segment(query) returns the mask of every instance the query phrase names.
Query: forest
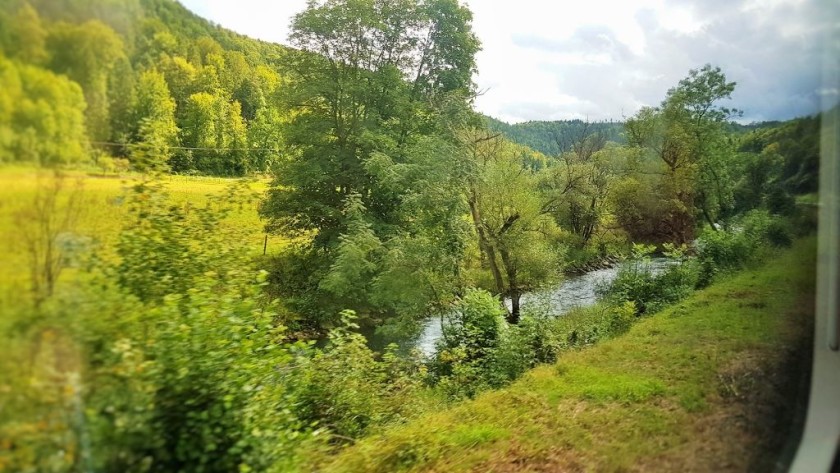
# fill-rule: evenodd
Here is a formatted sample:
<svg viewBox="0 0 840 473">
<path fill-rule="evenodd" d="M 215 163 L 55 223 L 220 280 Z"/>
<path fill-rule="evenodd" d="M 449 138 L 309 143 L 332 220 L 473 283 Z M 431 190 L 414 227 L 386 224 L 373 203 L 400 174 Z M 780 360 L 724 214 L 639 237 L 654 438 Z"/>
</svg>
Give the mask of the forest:
<svg viewBox="0 0 840 473">
<path fill-rule="evenodd" d="M 714 64 L 699 64 L 663 94 L 660 101 L 616 122 L 577 120 L 509 124 L 476 112 L 476 55 L 481 49 L 469 8 L 455 0 L 314 0 L 291 21 L 290 48 L 237 35 L 189 12 L 174 0 L 0 0 L 0 206 L 0 228 L 10 253 L 3 258 L 0 324 L 4 346 L 0 364 L 0 472 L 365 471 L 480 469 L 485 456 L 462 468 L 444 459 L 507 438 L 462 412 L 491 398 L 528 407 L 527 383 L 553 366 L 575 379 L 552 392 L 625 405 L 673 396 L 680 413 L 705 412 L 712 392 L 706 377 L 685 375 L 696 383 L 672 392 L 657 380 L 636 383 L 626 372 L 601 381 L 596 355 L 609 342 L 633 344 L 644 327 L 691 337 L 667 323 L 697 297 L 715 311 L 721 289 L 749 283 L 743 273 L 778 286 L 773 302 L 754 301 L 719 309 L 735 313 L 767 304 L 781 311 L 796 301 L 779 268 L 760 269 L 765 261 L 789 258 L 805 275 L 815 229 L 821 115 L 744 126 L 729 102 L 738 85 Z M 591 286 L 596 302 L 567 310 L 535 300 L 567 281 L 610 268 L 612 280 Z M 577 463 L 582 469 L 621 470 L 639 460 L 620 449 L 603 455 L 615 464 Z M 708 337 L 748 337 L 735 316 L 716 320 Z M 427 354 L 412 344 L 432 320 L 440 320 L 440 333 Z M 760 341 L 721 340 L 721 354 Z M 612 378 L 624 392 L 607 395 Z M 594 391 L 573 383 L 600 383 Z M 807 291 L 807 276 L 795 280 Z"/>
</svg>

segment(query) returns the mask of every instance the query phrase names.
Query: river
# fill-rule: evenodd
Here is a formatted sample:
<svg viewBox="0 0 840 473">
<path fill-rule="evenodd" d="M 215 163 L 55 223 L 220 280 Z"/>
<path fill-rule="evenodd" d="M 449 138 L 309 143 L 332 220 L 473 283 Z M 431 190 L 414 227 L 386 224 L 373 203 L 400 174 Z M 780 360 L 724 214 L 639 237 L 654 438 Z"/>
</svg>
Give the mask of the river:
<svg viewBox="0 0 840 473">
<path fill-rule="evenodd" d="M 523 312 L 529 307 L 540 306 L 555 316 L 561 316 L 573 308 L 594 305 L 598 300 L 598 288 L 613 281 L 617 275 L 621 265 L 636 264 L 633 262 L 626 262 L 613 267 L 591 271 L 583 274 L 568 277 L 554 287 L 522 295 L 521 305 Z M 436 343 L 442 336 L 442 316 L 432 316 L 422 322 L 421 329 L 417 335 L 402 337 L 385 336 L 371 329 L 361 331 L 368 338 L 369 347 L 380 352 L 390 343 L 397 343 L 403 353 L 417 347 L 425 356 L 432 356 L 435 352 Z M 661 272 L 676 261 L 666 258 L 653 258 L 648 261 L 654 273 Z M 509 308 L 510 303 L 506 301 Z"/>
</svg>

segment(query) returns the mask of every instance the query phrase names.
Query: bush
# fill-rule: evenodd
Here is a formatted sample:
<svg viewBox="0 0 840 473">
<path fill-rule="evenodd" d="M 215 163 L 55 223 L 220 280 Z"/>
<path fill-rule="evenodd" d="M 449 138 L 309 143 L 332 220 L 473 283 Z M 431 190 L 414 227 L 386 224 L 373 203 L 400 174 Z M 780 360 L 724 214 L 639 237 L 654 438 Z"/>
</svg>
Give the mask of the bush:
<svg viewBox="0 0 840 473">
<path fill-rule="evenodd" d="M 297 359 L 295 367 L 287 377 L 286 382 L 290 389 L 296 415 L 306 424 L 324 427 L 339 440 L 360 438 L 372 425 L 381 425 L 403 418 L 412 407 L 412 400 L 423 376 L 418 371 L 419 364 L 396 356 L 396 345 L 391 345 L 380 361 L 368 347 L 364 336 L 350 331 L 359 327 L 354 323 L 355 315 L 352 311 L 344 311 L 342 315 L 343 325 L 331 331 L 329 335 L 330 344 L 323 350 L 315 350 L 312 355 L 305 353 Z"/>
<path fill-rule="evenodd" d="M 734 222 L 730 231 L 718 231 L 706 230 L 699 238 L 697 244 L 698 259 L 700 269 L 698 287 L 705 287 L 711 283 L 718 273 L 739 269 L 758 259 L 767 247 L 784 247 L 792 245 L 793 233 L 789 223 L 786 219 L 772 215 L 764 210 L 753 210 Z"/>
<path fill-rule="evenodd" d="M 500 341 L 500 335 L 506 325 L 504 321 L 505 312 L 498 299 L 485 290 L 477 289 L 468 289 L 464 297 L 457 302 L 443 327 L 443 337 L 438 341 L 436 356 L 430 363 L 432 381 L 437 383 L 446 395 L 452 398 L 469 397 L 486 388 L 494 385 L 492 365 L 493 353 Z"/>
<path fill-rule="evenodd" d="M 684 250 L 679 250 L 669 247 L 672 253 L 681 260 L 679 264 L 673 265 L 660 274 L 654 274 L 648 255 L 652 252 L 652 248 L 637 245 L 634 250 L 635 260 L 621 267 L 612 283 L 599 291 L 610 301 L 616 305 L 621 305 L 627 302 L 633 302 L 637 315 L 653 313 L 668 305 L 678 301 L 689 295 L 697 285 L 699 277 L 699 271 L 697 265 L 684 257 Z"/>
</svg>

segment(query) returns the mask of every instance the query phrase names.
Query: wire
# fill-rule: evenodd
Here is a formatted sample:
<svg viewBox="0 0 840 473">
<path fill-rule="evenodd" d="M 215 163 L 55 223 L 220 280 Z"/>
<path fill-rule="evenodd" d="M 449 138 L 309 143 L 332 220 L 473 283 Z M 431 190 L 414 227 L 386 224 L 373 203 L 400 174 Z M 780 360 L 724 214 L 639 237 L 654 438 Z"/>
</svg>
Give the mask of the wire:
<svg viewBox="0 0 840 473">
<path fill-rule="evenodd" d="M 260 148 L 222 148 L 200 147 L 168 146 L 163 146 L 160 148 L 175 150 L 190 150 L 213 151 L 259 151 L 282 152 L 278 149 Z M 122 143 L 98 141 L 91 141 L 90 143 L 94 145 L 101 146 L 124 147 L 146 147 L 150 145 L 139 143 Z"/>
</svg>

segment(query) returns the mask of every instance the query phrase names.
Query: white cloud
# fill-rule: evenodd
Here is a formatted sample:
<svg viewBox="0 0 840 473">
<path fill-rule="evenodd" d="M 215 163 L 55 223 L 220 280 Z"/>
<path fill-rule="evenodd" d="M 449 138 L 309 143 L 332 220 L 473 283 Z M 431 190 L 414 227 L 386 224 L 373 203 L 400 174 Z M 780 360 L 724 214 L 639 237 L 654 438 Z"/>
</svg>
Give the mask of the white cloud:
<svg viewBox="0 0 840 473">
<path fill-rule="evenodd" d="M 643 105 L 656 105 L 689 69 L 708 63 L 720 65 L 729 78 L 738 82 L 732 105 L 745 110 L 745 120 L 781 119 L 814 112 L 819 104 L 820 44 L 824 30 L 838 19 L 837 9 L 817 0 L 666 0 L 550 2 L 543 0 L 468 0 L 468 4 L 474 14 L 474 29 L 484 47 L 477 57 L 479 89 L 486 92 L 475 101 L 480 112 L 508 121 L 573 118 L 608 119 L 631 115 Z M 181 0 L 192 11 L 239 33 L 285 44 L 292 15 L 306 8 L 306 0 Z"/>
</svg>

